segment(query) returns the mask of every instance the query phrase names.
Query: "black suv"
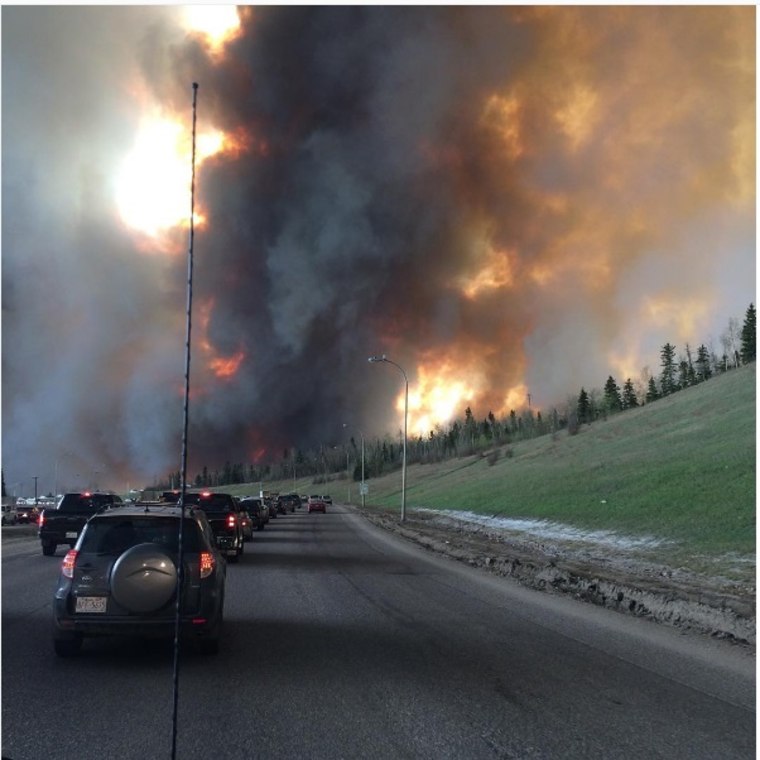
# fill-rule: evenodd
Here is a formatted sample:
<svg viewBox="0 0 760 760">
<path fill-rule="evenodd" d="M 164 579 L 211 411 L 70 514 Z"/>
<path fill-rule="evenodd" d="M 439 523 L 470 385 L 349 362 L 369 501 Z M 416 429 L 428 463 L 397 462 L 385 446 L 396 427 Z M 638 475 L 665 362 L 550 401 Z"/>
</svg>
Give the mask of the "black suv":
<svg viewBox="0 0 760 760">
<path fill-rule="evenodd" d="M 238 500 L 229 494 L 205 490 L 198 492 L 185 492 L 185 505 L 196 505 L 205 512 L 215 536 L 218 547 L 227 557 L 230 562 L 235 563 L 244 550 L 244 538 L 242 521 L 243 517 L 243 510 Z M 182 495 L 178 491 L 167 491 L 162 494 L 162 502 L 177 503 Z"/>
<path fill-rule="evenodd" d="M 170 638 L 174 635 L 178 578 L 180 507 L 156 503 L 139 504 L 119 507 L 94 515 L 87 523 L 74 548 L 64 558 L 53 602 L 53 641 L 58 656 L 71 656 L 78 652 L 85 637 L 120 635 Z M 203 653 L 217 653 L 222 625 L 226 574 L 226 562 L 217 547 L 209 524 L 202 510 L 186 507 L 182 538 L 184 565 L 184 577 L 180 608 L 180 630 L 183 637 L 195 641 Z"/>
<path fill-rule="evenodd" d="M 55 509 L 45 509 L 40 515 L 38 522 L 38 535 L 40 539 L 43 555 L 52 556 L 59 544 L 67 544 L 73 548 L 86 522 L 94 515 L 113 506 L 118 506 L 122 504 L 121 498 L 116 494 L 109 492 L 83 492 L 65 493 Z"/>
</svg>

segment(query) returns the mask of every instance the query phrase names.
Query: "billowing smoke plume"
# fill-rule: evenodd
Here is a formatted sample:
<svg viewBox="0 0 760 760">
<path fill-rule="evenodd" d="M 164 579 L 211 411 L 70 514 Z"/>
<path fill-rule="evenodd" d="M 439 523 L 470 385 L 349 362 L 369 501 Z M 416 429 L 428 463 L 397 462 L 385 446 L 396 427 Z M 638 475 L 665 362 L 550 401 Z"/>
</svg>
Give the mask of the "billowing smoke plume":
<svg viewBox="0 0 760 760">
<path fill-rule="evenodd" d="M 656 373 L 660 345 L 715 341 L 731 317 L 740 317 L 755 295 L 754 8 L 268 7 L 241 12 L 241 33 L 216 55 L 179 29 L 174 8 L 4 8 L 3 54 L 3 464 L 9 484 L 38 474 L 44 491 L 73 483 L 124 486 L 179 467 L 184 350 L 185 258 L 154 252 L 118 221 L 111 178 L 147 102 L 190 120 L 191 82 L 199 82 L 199 119 L 239 139 L 240 150 L 205 160 L 198 175 L 198 202 L 207 221 L 196 233 L 190 471 L 342 439 L 346 422 L 370 435 L 399 428 L 395 405 L 402 379 L 389 365 L 368 365 L 367 356 L 384 352 L 409 374 L 413 431 L 431 429 L 451 398 L 458 417 L 469 404 L 478 417 L 524 407 L 529 392 L 536 407 L 549 407 L 613 374 L 621 382 L 647 365 Z"/>
</svg>

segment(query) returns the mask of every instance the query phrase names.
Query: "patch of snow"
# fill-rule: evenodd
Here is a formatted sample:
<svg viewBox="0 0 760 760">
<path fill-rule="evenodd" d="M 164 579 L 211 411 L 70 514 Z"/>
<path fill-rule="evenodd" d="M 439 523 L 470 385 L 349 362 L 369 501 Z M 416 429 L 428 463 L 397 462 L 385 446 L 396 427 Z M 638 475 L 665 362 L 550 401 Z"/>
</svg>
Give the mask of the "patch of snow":
<svg viewBox="0 0 760 760">
<path fill-rule="evenodd" d="M 546 520 L 537 520 L 497 517 L 493 517 L 466 511 L 448 510 L 440 510 L 425 508 L 418 508 L 419 511 L 491 529 L 513 531 L 544 539 L 574 541 L 606 545 L 624 549 L 643 548 L 653 548 L 669 544 L 669 540 L 648 536 L 633 537 L 621 535 L 609 530 L 590 531 Z"/>
</svg>

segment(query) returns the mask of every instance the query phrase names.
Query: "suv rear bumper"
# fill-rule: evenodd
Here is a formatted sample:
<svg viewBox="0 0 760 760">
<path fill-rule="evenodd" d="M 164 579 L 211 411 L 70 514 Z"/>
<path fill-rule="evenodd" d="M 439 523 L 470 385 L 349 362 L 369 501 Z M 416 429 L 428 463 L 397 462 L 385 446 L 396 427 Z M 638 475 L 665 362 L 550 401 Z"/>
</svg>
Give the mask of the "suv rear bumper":
<svg viewBox="0 0 760 760">
<path fill-rule="evenodd" d="M 171 638 L 175 632 L 175 624 L 173 620 L 167 619 L 151 621 L 132 621 L 120 619 L 98 619 L 70 618 L 54 619 L 54 636 L 58 637 L 70 634 L 80 634 L 87 637 L 120 636 L 147 638 Z M 212 620 L 199 618 L 183 618 L 180 622 L 180 631 L 183 636 L 197 636 L 201 637 L 213 633 L 217 627 L 217 619 Z"/>
<path fill-rule="evenodd" d="M 159 613 L 152 615 L 118 615 L 98 613 L 80 614 L 72 613 L 68 606 L 68 594 L 55 594 L 53 606 L 53 618 L 54 638 L 76 633 L 86 636 L 131 636 L 151 638 L 168 638 L 174 636 L 175 630 L 174 602 L 171 603 Z M 180 630 L 183 635 L 203 636 L 215 632 L 222 617 L 222 604 L 217 593 L 208 596 L 209 602 L 191 613 L 183 612 L 180 621 Z"/>
</svg>

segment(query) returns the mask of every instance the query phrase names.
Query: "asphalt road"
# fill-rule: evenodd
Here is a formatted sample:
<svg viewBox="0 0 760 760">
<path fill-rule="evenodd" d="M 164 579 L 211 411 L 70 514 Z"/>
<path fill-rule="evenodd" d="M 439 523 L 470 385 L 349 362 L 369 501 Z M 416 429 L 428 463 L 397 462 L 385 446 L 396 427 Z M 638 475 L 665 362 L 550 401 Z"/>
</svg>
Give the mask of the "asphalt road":
<svg viewBox="0 0 760 760">
<path fill-rule="evenodd" d="M 299 512 L 280 517 L 256 535 L 238 564 L 229 566 L 222 652 L 213 658 L 189 653 L 181 659 L 177 758 L 315 758 L 636 758 L 701 759 L 755 758 L 755 666 L 752 654 L 721 642 L 705 641 L 569 599 L 542 594 L 432 555 L 379 531 L 345 508 L 336 505 L 327 515 Z M 170 644 L 121 640 L 87 640 L 80 657 L 65 661 L 54 656 L 50 634 L 51 600 L 63 549 L 53 558 L 43 557 L 36 539 L 9 540 L 14 529 L 3 529 L 2 562 L 2 755 L 13 760 L 168 759 L 171 751 L 172 657 Z"/>
</svg>

